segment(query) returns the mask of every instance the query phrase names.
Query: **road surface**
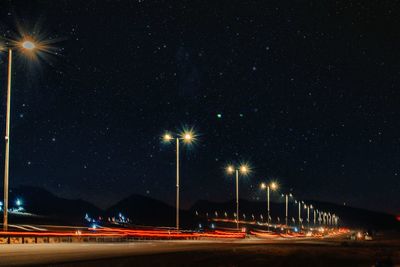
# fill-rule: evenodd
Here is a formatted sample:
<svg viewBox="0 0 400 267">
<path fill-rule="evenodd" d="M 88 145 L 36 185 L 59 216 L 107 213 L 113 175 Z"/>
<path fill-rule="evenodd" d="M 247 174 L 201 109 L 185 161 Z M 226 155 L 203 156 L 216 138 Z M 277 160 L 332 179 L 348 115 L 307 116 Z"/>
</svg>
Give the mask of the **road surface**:
<svg viewBox="0 0 400 267">
<path fill-rule="evenodd" d="M 398 244 L 389 246 L 380 247 L 373 243 L 345 243 L 339 240 L 294 240 L 288 241 L 276 240 L 246 239 L 245 240 L 203 241 L 143 241 L 124 243 L 72 243 L 0 245 L 0 266 L 115 266 L 243 266 L 287 266 L 373 266 L 377 260 L 382 261 L 392 261 L 393 266 L 400 266 L 400 250 Z"/>
</svg>

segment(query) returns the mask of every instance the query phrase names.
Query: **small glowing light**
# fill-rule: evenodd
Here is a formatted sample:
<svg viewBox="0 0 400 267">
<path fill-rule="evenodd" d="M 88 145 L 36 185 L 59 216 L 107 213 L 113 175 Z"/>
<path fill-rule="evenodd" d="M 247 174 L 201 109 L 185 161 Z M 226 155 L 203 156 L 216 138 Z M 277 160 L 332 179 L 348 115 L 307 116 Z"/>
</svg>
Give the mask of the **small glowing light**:
<svg viewBox="0 0 400 267">
<path fill-rule="evenodd" d="M 240 172 L 245 175 L 249 173 L 250 169 L 248 165 L 246 164 L 244 164 L 240 166 Z"/>
<path fill-rule="evenodd" d="M 31 41 L 24 41 L 23 43 L 22 41 L 22 46 L 24 49 L 31 50 L 35 49 L 36 45 Z"/>
<path fill-rule="evenodd" d="M 171 141 L 173 137 L 172 136 L 171 134 L 167 133 L 165 135 L 164 133 L 163 139 L 166 143 L 167 142 Z"/>
<path fill-rule="evenodd" d="M 267 187 L 265 183 L 261 183 L 260 185 L 261 189 L 265 189 Z"/>
<path fill-rule="evenodd" d="M 278 184 L 275 182 L 271 182 L 270 187 L 272 191 L 273 189 L 273 191 L 277 189 L 278 188 Z"/>
<path fill-rule="evenodd" d="M 19 206 L 23 205 L 22 204 L 22 201 L 19 199 L 16 200 L 16 205 Z"/>
<path fill-rule="evenodd" d="M 180 135 L 181 139 L 183 139 L 183 140 L 186 144 L 190 144 L 196 142 L 196 138 L 197 136 L 193 128 L 184 128 L 181 134 Z"/>
<path fill-rule="evenodd" d="M 188 141 L 190 141 L 192 138 L 192 136 L 188 133 L 187 132 L 184 136 L 184 139 Z"/>
<path fill-rule="evenodd" d="M 233 166 L 231 165 L 227 166 L 226 169 L 227 173 L 231 174 L 235 171 Z"/>
<path fill-rule="evenodd" d="M 360 239 L 362 238 L 362 233 L 360 232 L 357 233 L 357 238 Z"/>
</svg>

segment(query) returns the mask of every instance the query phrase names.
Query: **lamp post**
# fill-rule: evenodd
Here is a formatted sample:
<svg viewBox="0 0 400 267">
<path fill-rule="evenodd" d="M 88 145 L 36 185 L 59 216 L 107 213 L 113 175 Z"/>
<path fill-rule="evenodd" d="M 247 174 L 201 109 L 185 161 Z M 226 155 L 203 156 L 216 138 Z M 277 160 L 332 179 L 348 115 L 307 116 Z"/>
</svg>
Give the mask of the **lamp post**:
<svg viewBox="0 0 400 267">
<path fill-rule="evenodd" d="M 237 229 L 239 229 L 239 222 L 240 218 L 239 213 L 239 173 L 243 174 L 241 175 L 246 175 L 249 173 L 250 169 L 247 164 L 242 164 L 238 167 L 236 167 L 232 165 L 228 165 L 226 168 L 226 172 L 229 174 L 231 174 L 235 173 L 236 189 L 236 219 Z"/>
<path fill-rule="evenodd" d="M 302 223 L 301 212 L 301 203 L 302 205 L 301 201 L 298 201 L 298 214 L 299 228 L 301 230 Z"/>
<path fill-rule="evenodd" d="M 5 145 L 5 157 L 4 180 L 4 192 L 3 215 L 3 230 L 6 231 L 8 230 L 8 204 L 9 182 L 9 162 L 10 140 L 10 124 L 11 102 L 11 93 L 12 71 L 12 64 L 13 48 L 9 46 L 8 51 L 8 62 L 7 85 L 7 89 L 6 112 L 6 122 Z M 24 40 L 20 42 L 16 42 L 19 49 L 23 49 L 27 51 L 32 51 L 36 49 L 36 44 L 29 40 Z"/>
<path fill-rule="evenodd" d="M 306 205 L 305 203 L 304 207 L 307 211 L 307 226 L 309 229 L 310 217 L 310 205 Z"/>
<path fill-rule="evenodd" d="M 316 224 L 316 210 L 314 206 L 311 206 L 311 207 L 313 210 L 313 225 L 315 228 Z"/>
<path fill-rule="evenodd" d="M 179 230 L 180 224 L 180 140 L 182 140 L 185 144 L 189 144 L 192 143 L 195 138 L 195 133 L 191 130 L 189 131 L 185 131 L 176 137 L 173 137 L 172 134 L 168 133 L 164 134 L 163 138 L 164 142 L 168 143 L 175 139 L 176 143 L 176 229 Z"/>
<path fill-rule="evenodd" d="M 271 182 L 270 184 L 261 183 L 261 186 L 260 184 L 261 189 L 266 189 L 267 195 L 267 228 L 269 232 L 270 222 L 270 190 L 274 191 L 277 190 L 278 186 L 279 185 L 275 182 Z"/>
<path fill-rule="evenodd" d="M 293 197 L 292 193 L 288 193 L 290 194 L 285 194 L 285 223 L 287 229 L 288 226 L 288 207 L 289 197 Z"/>
</svg>

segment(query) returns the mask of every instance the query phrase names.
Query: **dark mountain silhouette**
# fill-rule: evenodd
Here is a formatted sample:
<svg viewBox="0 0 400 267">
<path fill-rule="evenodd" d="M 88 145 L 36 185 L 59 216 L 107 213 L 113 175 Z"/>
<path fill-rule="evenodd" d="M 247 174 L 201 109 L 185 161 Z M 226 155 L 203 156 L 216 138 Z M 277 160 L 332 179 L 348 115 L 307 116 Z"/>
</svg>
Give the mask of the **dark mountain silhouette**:
<svg viewBox="0 0 400 267">
<path fill-rule="evenodd" d="M 121 213 L 125 216 L 129 218 L 134 224 L 139 225 L 166 226 L 171 227 L 175 226 L 175 213 L 176 215 L 175 207 L 172 207 L 161 201 L 151 198 L 144 196 L 133 194 L 117 203 L 109 208 L 106 212 L 108 216 L 117 216 L 118 213 Z M 191 216 L 189 212 L 185 210 L 180 211 L 181 226 L 192 226 L 193 216 Z"/>
<path fill-rule="evenodd" d="M 95 218 L 99 216 L 117 217 L 120 212 L 130 219 L 133 224 L 138 225 L 160 226 L 175 227 L 175 208 L 159 200 L 135 194 L 121 200 L 106 210 L 102 210 L 87 201 L 76 199 L 69 199 L 61 198 L 44 189 L 28 186 L 20 186 L 10 190 L 9 198 L 10 208 L 15 207 L 15 199 L 20 198 L 26 211 L 38 216 L 21 216 L 10 214 L 13 223 L 41 223 L 46 224 L 50 223 L 69 224 L 83 224 L 86 213 Z M 340 222 L 342 226 L 372 229 L 400 229 L 400 223 L 394 215 L 318 201 L 306 201 L 306 203 L 312 203 L 317 209 L 334 213 L 340 217 Z M 226 211 L 229 218 L 233 218 L 233 214 L 236 208 L 235 201 L 215 202 L 202 200 L 197 202 L 188 210 L 181 210 L 180 225 L 184 228 L 191 229 L 198 226 L 198 223 L 203 223 L 209 218 L 215 217 L 215 211 L 221 219 Z M 245 214 L 247 220 L 251 220 L 253 214 L 256 220 L 261 220 L 261 213 L 265 222 L 267 207 L 266 202 L 242 200 L 240 202 L 240 210 L 241 218 Z M 274 223 L 278 216 L 283 223 L 284 221 L 285 204 L 270 201 L 270 213 Z M 293 216 L 297 222 L 298 213 L 298 206 L 290 202 L 289 209 L 289 224 Z M 302 209 L 302 218 L 306 218 L 306 210 Z"/>
<path fill-rule="evenodd" d="M 16 207 L 15 201 L 19 198 L 22 202 L 22 205 L 26 212 L 31 213 L 38 216 L 27 218 L 24 217 L 11 214 L 9 215 L 17 218 L 17 222 L 28 220 L 38 223 L 51 221 L 52 223 L 57 222 L 77 224 L 82 222 L 85 215 L 87 213 L 95 215 L 99 215 L 103 212 L 98 208 L 89 202 L 79 199 L 65 199 L 57 196 L 44 189 L 28 186 L 21 186 L 10 189 L 9 196 L 9 208 Z"/>
</svg>

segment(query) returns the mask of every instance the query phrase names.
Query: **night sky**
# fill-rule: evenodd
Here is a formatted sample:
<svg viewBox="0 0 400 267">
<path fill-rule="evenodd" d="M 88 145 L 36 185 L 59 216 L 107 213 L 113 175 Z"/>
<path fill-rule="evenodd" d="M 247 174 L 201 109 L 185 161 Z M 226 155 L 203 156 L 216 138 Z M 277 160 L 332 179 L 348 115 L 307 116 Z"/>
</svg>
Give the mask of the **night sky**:
<svg viewBox="0 0 400 267">
<path fill-rule="evenodd" d="M 13 73 L 10 186 L 29 185 L 42 187 L 62 197 L 86 199 L 101 207 L 106 207 L 133 193 L 145 195 L 173 204 L 175 197 L 175 147 L 162 144 L 159 139 L 165 130 L 175 131 L 185 127 L 195 127 L 199 134 L 196 146 L 182 147 L 181 198 L 186 208 L 199 199 L 220 201 L 234 198 L 234 178 L 224 175 L 224 164 L 233 160 L 250 162 L 253 168 L 252 175 L 241 180 L 240 193 L 242 198 L 264 200 L 265 196 L 258 186 L 261 181 L 276 179 L 284 190 L 292 190 L 297 198 L 320 200 L 394 213 L 400 212 L 400 82 L 399 75 L 400 7 L 397 1 L 215 1 L 193 0 L 189 1 L 43 0 L 18 1 L 0 0 L 0 35 L 6 38 L 16 38 L 23 32 L 52 42 L 51 53 L 42 53 L 36 62 L 16 52 Z M 6 93 L 6 52 L 0 55 L 0 89 L 1 93 L 0 132 L 4 134 Z M 2 144 L 0 161 L 4 163 L 4 144 Z"/>
</svg>

